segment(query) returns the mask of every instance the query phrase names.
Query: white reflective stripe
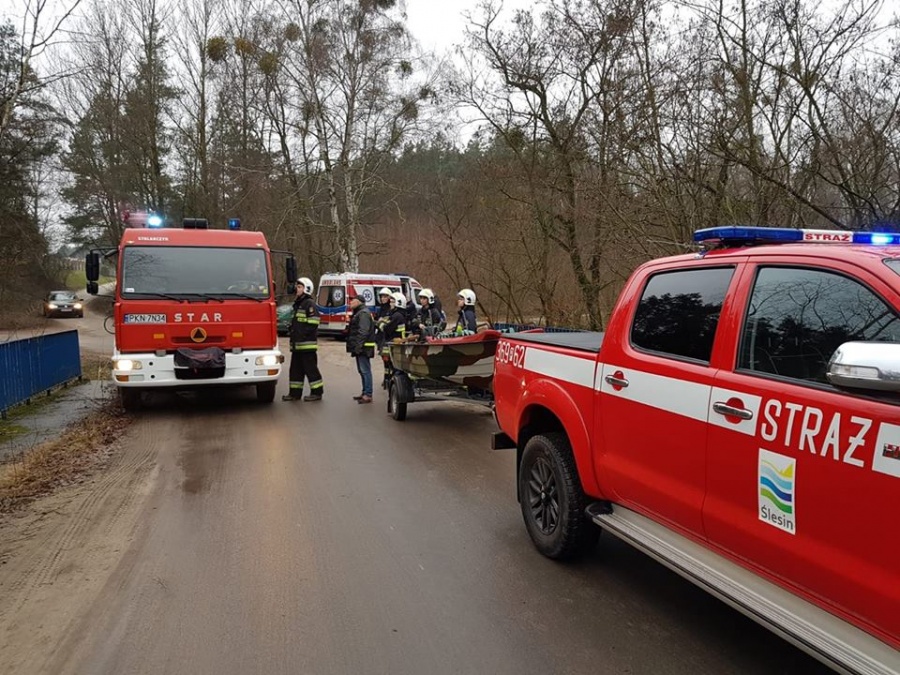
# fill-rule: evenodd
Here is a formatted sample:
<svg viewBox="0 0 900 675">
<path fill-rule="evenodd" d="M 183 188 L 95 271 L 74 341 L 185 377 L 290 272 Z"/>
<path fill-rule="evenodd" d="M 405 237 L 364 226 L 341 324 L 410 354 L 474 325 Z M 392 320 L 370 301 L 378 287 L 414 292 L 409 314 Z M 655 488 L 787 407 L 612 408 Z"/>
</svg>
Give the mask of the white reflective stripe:
<svg viewBox="0 0 900 675">
<path fill-rule="evenodd" d="M 588 388 L 593 388 L 595 360 L 591 358 L 583 358 L 544 350 L 528 346 L 526 350 L 524 361 L 524 369 L 534 373 Z"/>
<path fill-rule="evenodd" d="M 602 373 L 598 383 L 602 393 L 626 399 L 655 408 L 704 422 L 708 420 L 710 405 L 711 386 L 663 376 L 608 364 L 603 364 Z M 616 372 L 621 370 L 629 385 L 617 391 L 604 378 Z"/>
<path fill-rule="evenodd" d="M 709 410 L 709 420 L 713 425 L 752 436 L 756 435 L 757 428 L 762 398 L 759 396 L 717 387 L 713 387 Z M 753 413 L 751 420 L 730 420 L 723 415 L 713 410 L 713 405 L 718 402 L 726 403 L 733 398 L 739 399 L 743 408 Z"/>
</svg>

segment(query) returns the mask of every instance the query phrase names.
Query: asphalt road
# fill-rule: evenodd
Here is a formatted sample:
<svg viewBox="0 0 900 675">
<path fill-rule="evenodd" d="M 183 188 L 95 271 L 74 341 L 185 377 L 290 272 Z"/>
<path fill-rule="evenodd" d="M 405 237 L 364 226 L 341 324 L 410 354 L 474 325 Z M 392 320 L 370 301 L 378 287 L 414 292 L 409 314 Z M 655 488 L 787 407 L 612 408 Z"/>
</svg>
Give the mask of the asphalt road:
<svg viewBox="0 0 900 675">
<path fill-rule="evenodd" d="M 40 622 L 47 612 L 28 612 L 28 592 L 43 594 L 48 611 L 66 615 L 55 633 L 44 627 L 42 659 L 21 657 L 15 672 L 243 674 L 254 673 L 516 673 L 815 674 L 829 671 L 734 611 L 610 536 L 602 538 L 596 552 L 578 564 L 558 564 L 539 556 L 526 536 L 514 494 L 514 453 L 488 449 L 493 423 L 487 411 L 455 403 L 412 405 L 406 423 L 387 418 L 380 389 L 373 405 L 359 406 L 350 399 L 359 389 L 358 377 L 339 343 L 323 342 L 320 360 L 327 388 L 323 402 L 256 404 L 252 391 L 176 397 L 161 396 L 152 400 L 123 440 L 114 488 L 93 487 L 103 497 L 83 493 L 59 542 L 32 553 L 53 558 L 36 581 L 8 585 L 18 594 L 19 624 L 10 616 L 8 637 L 28 643 L 28 621 Z M 77 598 L 61 604 L 80 584 L 86 584 Z M 131 510 L 134 515 L 124 527 L 119 514 Z"/>
</svg>

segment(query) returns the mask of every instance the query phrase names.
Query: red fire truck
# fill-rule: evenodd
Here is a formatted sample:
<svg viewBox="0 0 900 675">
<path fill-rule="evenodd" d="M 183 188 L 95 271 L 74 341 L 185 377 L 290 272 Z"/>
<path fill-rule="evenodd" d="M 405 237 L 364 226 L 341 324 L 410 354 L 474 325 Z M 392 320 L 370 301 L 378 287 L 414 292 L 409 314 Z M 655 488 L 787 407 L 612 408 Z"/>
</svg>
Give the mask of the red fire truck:
<svg viewBox="0 0 900 675">
<path fill-rule="evenodd" d="M 538 551 L 554 559 L 586 552 L 602 529 L 635 546 L 843 673 L 900 673 L 900 549 L 893 514 L 900 475 L 900 234 L 736 227 L 699 230 L 694 238 L 707 247 L 700 253 L 652 261 L 638 268 L 624 287 L 605 332 L 564 334 L 521 333 L 503 337 L 497 348 L 493 385 L 499 426 L 493 446 L 517 449 L 518 494 L 526 528 Z"/>
<path fill-rule="evenodd" d="M 143 392 L 155 389 L 190 389 L 215 386 L 254 385 L 259 402 L 272 402 L 284 359 L 277 342 L 272 254 L 263 233 L 240 230 L 239 221 L 231 220 L 227 230 L 209 229 L 205 219 L 185 219 L 182 228 L 163 227 L 160 217 L 145 218 L 146 227 L 126 229 L 117 249 L 90 251 L 85 262 L 89 293 L 97 295 L 101 255 L 118 258 L 114 308 L 115 332 L 112 379 L 118 388 L 124 409 L 139 408 Z M 296 280 L 296 261 L 288 253 L 285 266 L 289 285 Z"/>
</svg>

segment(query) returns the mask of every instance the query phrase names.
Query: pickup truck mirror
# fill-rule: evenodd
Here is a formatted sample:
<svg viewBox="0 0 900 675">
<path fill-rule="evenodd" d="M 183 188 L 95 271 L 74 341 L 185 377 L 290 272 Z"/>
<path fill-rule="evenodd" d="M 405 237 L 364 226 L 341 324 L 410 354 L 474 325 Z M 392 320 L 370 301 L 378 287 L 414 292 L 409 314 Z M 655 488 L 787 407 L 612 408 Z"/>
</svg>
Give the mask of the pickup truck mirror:
<svg viewBox="0 0 900 675">
<path fill-rule="evenodd" d="M 848 342 L 841 345 L 834 353 L 829 361 L 827 375 L 829 382 L 835 386 L 844 388 L 900 392 L 900 344 L 885 342 Z"/>
</svg>

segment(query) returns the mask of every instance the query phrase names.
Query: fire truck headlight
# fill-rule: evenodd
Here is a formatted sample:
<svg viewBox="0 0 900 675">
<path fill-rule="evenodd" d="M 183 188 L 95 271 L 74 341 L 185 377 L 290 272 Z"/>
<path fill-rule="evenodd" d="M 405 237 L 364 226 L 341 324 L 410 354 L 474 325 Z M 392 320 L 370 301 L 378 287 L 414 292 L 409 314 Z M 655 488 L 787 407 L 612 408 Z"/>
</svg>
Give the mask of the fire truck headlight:
<svg viewBox="0 0 900 675">
<path fill-rule="evenodd" d="M 129 359 L 114 359 L 114 370 L 121 371 L 126 371 L 139 370 L 143 367 L 140 361 Z"/>
<path fill-rule="evenodd" d="M 270 354 L 266 355 L 257 357 L 255 362 L 257 366 L 268 366 L 266 367 L 274 366 L 282 362 L 283 362 L 283 357 L 279 355 L 275 354 Z"/>
</svg>

